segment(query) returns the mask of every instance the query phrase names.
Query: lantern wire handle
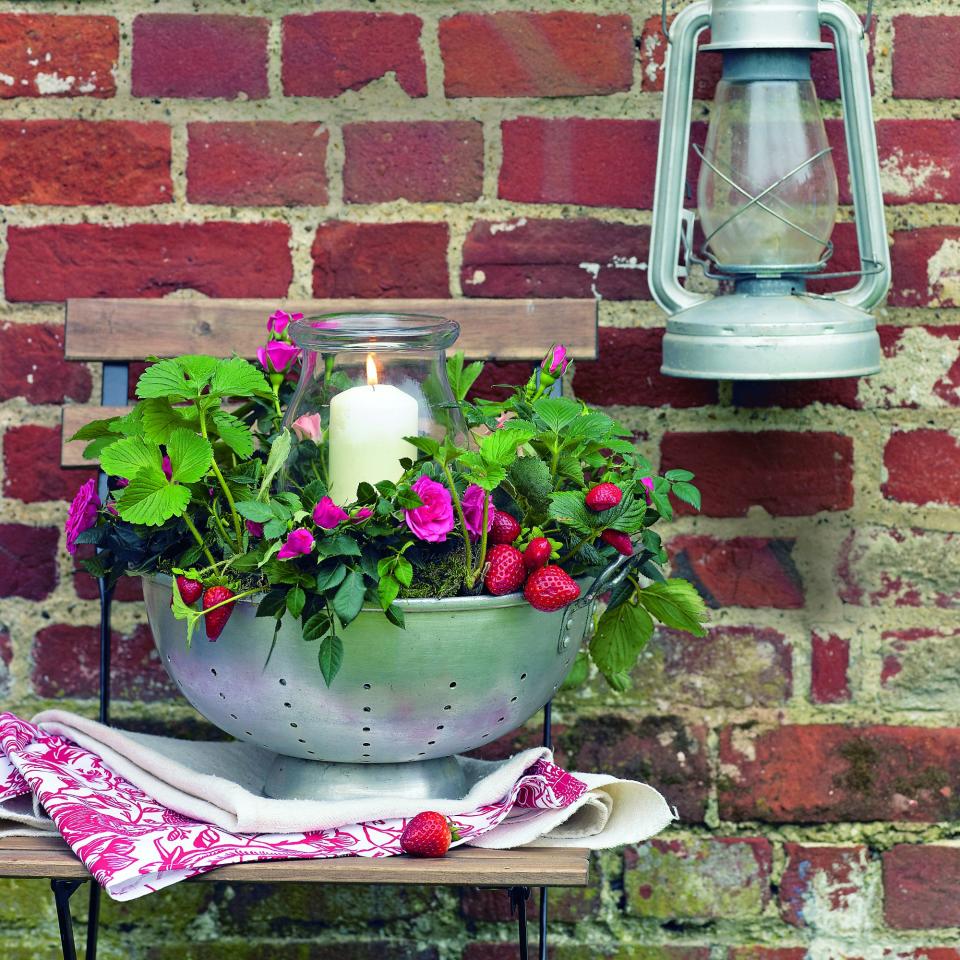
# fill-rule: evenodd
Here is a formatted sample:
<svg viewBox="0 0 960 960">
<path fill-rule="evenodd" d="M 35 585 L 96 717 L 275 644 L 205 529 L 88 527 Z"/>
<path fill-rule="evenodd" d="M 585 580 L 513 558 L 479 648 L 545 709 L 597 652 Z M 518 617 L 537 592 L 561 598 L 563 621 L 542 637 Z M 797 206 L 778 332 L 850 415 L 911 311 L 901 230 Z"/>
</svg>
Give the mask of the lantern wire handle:
<svg viewBox="0 0 960 960">
<path fill-rule="evenodd" d="M 661 0 L 661 30 L 669 45 L 671 41 L 668 25 L 667 6 L 667 0 Z"/>
<path fill-rule="evenodd" d="M 864 34 L 868 36 L 872 24 L 874 0 L 868 0 L 867 11 L 864 24 Z M 666 0 L 663 0 L 664 9 L 665 11 L 665 4 Z"/>
<path fill-rule="evenodd" d="M 708 159 L 703 151 L 698 145 L 694 144 L 693 149 L 704 163 L 728 184 L 750 201 L 730 215 L 705 238 L 703 246 L 705 250 L 711 239 L 738 217 L 755 204 L 763 210 L 793 229 L 829 249 L 831 245 L 829 238 L 824 239 L 815 235 L 764 203 L 762 199 L 803 169 L 831 152 L 832 147 L 825 147 L 799 164 L 772 183 L 755 196 L 719 169 L 715 163 Z"/>
</svg>

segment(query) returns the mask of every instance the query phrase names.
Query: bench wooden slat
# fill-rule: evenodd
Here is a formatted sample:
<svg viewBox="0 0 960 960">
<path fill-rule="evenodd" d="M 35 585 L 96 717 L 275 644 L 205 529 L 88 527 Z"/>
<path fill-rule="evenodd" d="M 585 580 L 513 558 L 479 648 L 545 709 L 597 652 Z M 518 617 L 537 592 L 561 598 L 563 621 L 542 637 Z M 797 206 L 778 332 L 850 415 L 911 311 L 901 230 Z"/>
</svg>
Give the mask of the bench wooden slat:
<svg viewBox="0 0 960 960">
<path fill-rule="evenodd" d="M 506 299 L 342 300 L 184 300 L 84 299 L 67 301 L 66 359 L 127 361 L 143 359 L 146 355 L 169 356 L 193 352 L 227 357 L 234 352 L 250 358 L 265 340 L 265 320 L 277 307 L 310 315 L 341 312 L 403 312 L 441 315 L 457 321 L 463 330 L 456 346 L 471 357 L 504 360 L 539 360 L 553 342 L 563 342 L 574 358 L 593 359 L 597 354 L 597 306 L 595 300 Z"/>
<path fill-rule="evenodd" d="M 589 851 L 577 848 L 541 848 L 529 847 L 512 850 L 487 850 L 465 847 L 450 851 L 446 858 L 436 860 L 393 857 L 374 859 L 350 857 L 321 860 L 282 860 L 224 866 L 195 878 L 200 881 L 418 884 L 464 886 L 587 886 L 589 879 Z M 60 837 L 11 837 L 0 839 L 0 877 L 41 878 L 84 878 L 90 876 L 84 866 Z"/>
</svg>

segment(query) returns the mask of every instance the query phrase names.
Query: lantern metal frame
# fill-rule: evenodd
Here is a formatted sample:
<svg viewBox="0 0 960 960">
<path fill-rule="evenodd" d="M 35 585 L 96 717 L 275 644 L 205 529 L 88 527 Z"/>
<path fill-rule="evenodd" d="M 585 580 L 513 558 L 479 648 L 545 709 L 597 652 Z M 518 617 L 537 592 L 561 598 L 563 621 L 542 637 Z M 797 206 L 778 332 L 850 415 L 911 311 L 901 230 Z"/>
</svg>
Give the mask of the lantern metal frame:
<svg viewBox="0 0 960 960">
<path fill-rule="evenodd" d="M 865 23 L 842 0 L 697 0 L 678 14 L 668 32 L 663 109 L 658 158 L 648 274 L 652 297 L 670 315 L 663 346 L 663 374 L 692 378 L 766 380 L 859 376 L 879 370 L 880 348 L 874 320 L 868 311 L 883 301 L 890 283 L 890 268 L 865 39 L 872 13 L 872 2 Z M 860 270 L 822 273 L 833 249 L 827 238 L 825 254 L 816 264 L 756 265 L 717 265 L 704 244 L 699 255 L 693 248 L 694 212 L 683 208 L 698 37 L 709 28 L 712 42 L 704 50 L 741 51 L 784 51 L 829 49 L 831 44 L 820 41 L 821 26 L 831 31 L 837 56 L 860 264 Z M 707 277 L 735 282 L 736 293 L 716 296 L 687 289 L 680 282 L 697 263 Z M 825 296 L 806 293 L 806 276 L 815 274 L 820 279 L 856 276 L 855 286 Z M 746 210 L 777 186 L 780 180 L 754 196 L 735 184 L 749 199 Z M 820 155 L 805 159 L 788 177 Z"/>
</svg>

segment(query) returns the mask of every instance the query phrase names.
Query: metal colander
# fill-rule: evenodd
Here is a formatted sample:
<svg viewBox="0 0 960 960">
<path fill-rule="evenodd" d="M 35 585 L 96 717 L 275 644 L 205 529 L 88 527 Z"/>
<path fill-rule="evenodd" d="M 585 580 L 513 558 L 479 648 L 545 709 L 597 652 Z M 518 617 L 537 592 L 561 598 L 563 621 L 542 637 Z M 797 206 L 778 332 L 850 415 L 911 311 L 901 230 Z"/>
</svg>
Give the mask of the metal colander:
<svg viewBox="0 0 960 960">
<path fill-rule="evenodd" d="M 398 601 L 405 615 L 406 629 L 391 626 L 379 609 L 365 609 L 343 633 L 344 664 L 328 689 L 317 663 L 318 642 L 303 641 L 299 621 L 285 617 L 269 664 L 265 665 L 273 634 L 273 618 L 255 618 L 256 597 L 241 601 L 218 640 L 211 643 L 199 628 L 189 649 L 185 641 L 185 624 L 171 615 L 171 578 L 159 575 L 144 578 L 144 594 L 149 621 L 162 662 L 181 692 L 201 714 L 228 734 L 292 758 L 358 764 L 380 764 L 428 760 L 462 753 L 495 739 L 524 723 L 552 697 L 569 671 L 590 623 L 596 595 L 614 581 L 614 566 L 590 585 L 582 581 L 580 599 L 565 609 L 548 615 L 535 610 L 519 594 Z"/>
</svg>

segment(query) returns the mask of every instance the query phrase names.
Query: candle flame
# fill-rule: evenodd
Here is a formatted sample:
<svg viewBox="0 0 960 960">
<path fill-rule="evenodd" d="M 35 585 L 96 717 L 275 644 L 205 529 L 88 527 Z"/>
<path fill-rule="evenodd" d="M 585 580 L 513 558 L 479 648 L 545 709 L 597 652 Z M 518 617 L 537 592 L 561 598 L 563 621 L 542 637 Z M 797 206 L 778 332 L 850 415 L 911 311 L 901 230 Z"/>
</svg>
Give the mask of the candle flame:
<svg viewBox="0 0 960 960">
<path fill-rule="evenodd" d="M 366 363 L 367 381 L 369 386 L 375 386 L 379 383 L 378 376 L 378 372 L 375 358 L 373 353 L 368 353 Z"/>
</svg>

